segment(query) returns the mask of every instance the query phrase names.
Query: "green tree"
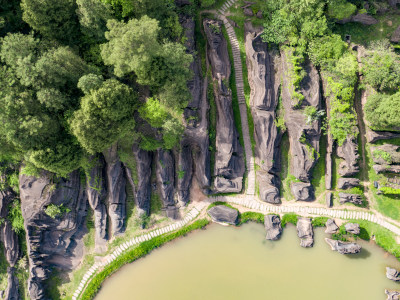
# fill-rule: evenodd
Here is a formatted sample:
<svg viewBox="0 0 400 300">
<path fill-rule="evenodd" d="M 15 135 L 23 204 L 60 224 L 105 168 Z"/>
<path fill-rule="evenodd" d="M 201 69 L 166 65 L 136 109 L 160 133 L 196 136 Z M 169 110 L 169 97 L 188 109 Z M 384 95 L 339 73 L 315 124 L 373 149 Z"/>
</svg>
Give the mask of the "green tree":
<svg viewBox="0 0 400 300">
<path fill-rule="evenodd" d="M 335 34 L 325 36 L 314 39 L 310 42 L 309 47 L 308 53 L 310 58 L 314 65 L 319 66 L 326 68 L 331 68 L 347 49 L 347 46 L 345 42 L 343 42 L 340 36 Z"/>
<path fill-rule="evenodd" d="M 76 13 L 77 6 L 74 0 L 59 0 L 55 1 L 49 0 L 21 0 L 21 6 L 23 10 L 23 20 L 29 24 L 33 29 L 39 31 L 44 36 L 66 42 L 74 42 L 77 37 L 79 28 L 78 25 L 78 19 Z"/>
<path fill-rule="evenodd" d="M 328 2 L 327 15 L 331 18 L 337 19 L 340 20 L 347 18 L 351 16 L 355 13 L 357 9 L 356 5 L 350 3 L 345 0 L 330 0 Z"/>
<path fill-rule="evenodd" d="M 100 75 L 92 74 L 88 74 L 81 77 L 78 82 L 78 88 L 82 90 L 85 94 L 89 94 L 92 90 L 96 90 L 100 87 L 103 82 L 103 77 Z"/>
<path fill-rule="evenodd" d="M 368 97 L 367 102 L 365 108 L 366 117 L 369 122 L 371 127 L 376 130 L 400 130 L 400 91 L 392 95 L 388 95 L 376 93 Z"/>
<path fill-rule="evenodd" d="M 72 131 L 82 146 L 91 154 L 102 151 L 121 138 L 130 133 L 134 130 L 135 124 L 133 117 L 134 111 L 137 105 L 137 97 L 133 90 L 126 85 L 114 79 L 109 79 L 104 82 L 99 89 L 92 91 L 81 99 L 81 106 L 79 110 L 75 111 L 70 122 Z"/>
</svg>

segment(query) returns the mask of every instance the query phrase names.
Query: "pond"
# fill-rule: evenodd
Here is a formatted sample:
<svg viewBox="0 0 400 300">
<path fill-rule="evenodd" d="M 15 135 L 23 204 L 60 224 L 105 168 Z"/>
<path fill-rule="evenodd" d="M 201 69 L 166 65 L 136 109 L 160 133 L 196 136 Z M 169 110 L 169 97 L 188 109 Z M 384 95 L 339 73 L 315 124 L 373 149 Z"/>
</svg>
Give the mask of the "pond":
<svg viewBox="0 0 400 300">
<path fill-rule="evenodd" d="M 321 227 L 315 231 L 315 239 L 314 248 L 300 248 L 295 226 L 289 225 L 285 228 L 280 241 L 266 241 L 264 227 L 259 224 L 250 223 L 239 227 L 228 227 L 212 224 L 205 230 L 198 231 L 168 244 L 154 251 L 146 257 L 124 267 L 104 282 L 96 300 L 122 299 L 275 299 L 322 299 L 326 300 L 385 299 L 384 289 L 400 289 L 400 285 L 387 279 L 385 275 L 385 266 L 400 268 L 400 262 L 371 242 L 361 242 L 363 249 L 359 255 L 345 256 L 331 250 L 324 240 L 327 236 Z"/>
</svg>

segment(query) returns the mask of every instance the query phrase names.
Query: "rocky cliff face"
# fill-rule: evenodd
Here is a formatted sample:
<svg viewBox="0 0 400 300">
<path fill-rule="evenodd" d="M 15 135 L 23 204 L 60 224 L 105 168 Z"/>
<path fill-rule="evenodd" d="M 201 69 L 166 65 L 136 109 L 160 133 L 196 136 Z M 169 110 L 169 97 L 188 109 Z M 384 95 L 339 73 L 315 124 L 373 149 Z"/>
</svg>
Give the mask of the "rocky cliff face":
<svg viewBox="0 0 400 300">
<path fill-rule="evenodd" d="M 205 32 L 207 39 L 207 49 L 208 59 L 211 65 L 213 79 L 215 83 L 214 92 L 217 109 L 216 140 L 216 152 L 214 172 L 215 177 L 214 184 L 214 192 L 220 193 L 239 192 L 242 190 L 242 185 L 244 170 L 243 150 L 239 142 L 239 136 L 234 121 L 232 103 L 232 93 L 228 86 L 231 71 L 231 67 L 227 47 L 227 42 L 223 36 L 220 21 L 206 19 L 203 23 Z"/>
<path fill-rule="evenodd" d="M 210 158 L 208 128 L 208 120 L 207 116 L 208 108 L 206 93 L 207 85 L 206 79 L 202 78 L 199 58 L 196 53 L 196 45 L 194 39 L 194 32 L 195 24 L 193 19 L 188 17 L 182 17 L 181 24 L 185 30 L 186 41 L 185 45 L 188 53 L 192 54 L 194 58 L 190 66 L 193 73 L 193 78 L 187 83 L 191 94 L 191 99 L 187 107 L 184 112 L 186 126 L 180 149 L 178 156 L 177 184 L 178 200 L 181 206 L 185 205 L 189 202 L 190 196 L 190 189 L 194 175 L 198 184 L 205 194 L 208 194 L 210 186 Z"/>
<path fill-rule="evenodd" d="M 114 236 L 123 233 L 124 229 L 124 223 L 126 216 L 126 180 L 124 168 L 122 163 L 119 159 L 117 153 L 117 145 L 114 145 L 109 149 L 105 152 L 106 166 L 107 189 L 108 193 L 107 200 L 108 210 L 108 214 L 110 218 L 111 224 L 111 234 Z"/>
<path fill-rule="evenodd" d="M 166 211 L 167 216 L 171 218 L 177 218 L 177 213 L 175 205 L 174 196 L 175 170 L 175 165 L 173 156 L 171 151 L 167 150 L 159 149 L 157 152 L 156 170 L 157 182 L 159 189 L 160 194 L 163 205 Z"/>
<path fill-rule="evenodd" d="M 25 175 L 20 175 L 20 193 L 22 214 L 24 218 L 28 253 L 29 257 L 30 273 L 28 281 L 28 288 L 31 299 L 44 299 L 44 294 L 43 280 L 47 279 L 50 271 L 49 266 L 55 266 L 64 270 L 70 270 L 77 266 L 80 262 L 83 256 L 83 244 L 82 237 L 86 230 L 84 222 L 87 211 L 87 197 L 85 184 L 82 184 L 79 172 L 75 171 L 69 175 L 67 179 L 59 178 L 55 178 L 52 174 L 43 172 L 39 178 Z M 52 218 L 46 213 L 46 209 L 50 204 L 61 208 L 61 213 Z"/>
<path fill-rule="evenodd" d="M 267 43 L 263 42 L 261 36 L 250 24 L 246 24 L 245 33 L 246 60 L 248 71 L 248 78 L 251 89 L 250 100 L 254 125 L 254 135 L 256 143 L 255 152 L 255 159 L 260 168 L 257 174 L 257 179 L 259 183 L 260 196 L 262 200 L 271 203 L 280 203 L 280 198 L 279 189 L 280 183 L 277 174 L 280 169 L 279 163 L 280 159 L 280 147 L 281 135 L 276 127 L 275 120 L 276 116 L 275 111 L 278 101 L 280 89 L 280 69 L 279 56 L 269 52 Z"/>
<path fill-rule="evenodd" d="M 4 248 L 4 254 L 9 266 L 7 269 L 7 289 L 5 290 L 4 299 L 9 300 L 20 299 L 19 295 L 18 286 L 18 279 L 14 273 L 15 271 L 14 267 L 17 261 L 20 256 L 20 252 L 18 236 L 13 230 L 11 225 L 7 218 L 9 210 L 8 207 L 10 203 L 14 200 L 16 195 L 10 190 L 0 191 L 0 219 L 4 220 L 0 226 L 0 240 L 2 241 Z"/>
<path fill-rule="evenodd" d="M 95 235 L 95 243 L 97 252 L 102 252 L 106 250 L 107 232 L 107 210 L 105 204 L 107 196 L 106 184 L 105 171 L 105 162 L 102 156 L 96 157 L 98 158 L 93 158 L 94 162 L 94 166 L 90 170 L 86 178 L 86 191 L 89 203 L 94 213 Z"/>
<path fill-rule="evenodd" d="M 321 134 L 320 121 L 313 121 L 308 125 L 304 111 L 306 106 L 313 106 L 317 111 L 320 110 L 321 95 L 320 94 L 320 81 L 318 73 L 314 66 L 309 61 L 305 62 L 304 70 L 306 74 L 300 83 L 300 88 L 298 92 L 304 96 L 304 99 L 300 104 L 293 95 L 294 89 L 292 82 L 293 67 L 290 61 L 291 50 L 281 51 L 282 63 L 282 76 L 283 80 L 282 91 L 282 100 L 285 111 L 285 120 L 290 142 L 290 170 L 291 174 L 301 181 L 306 183 L 310 182 L 312 170 L 318 160 L 319 146 L 319 142 Z"/>
</svg>

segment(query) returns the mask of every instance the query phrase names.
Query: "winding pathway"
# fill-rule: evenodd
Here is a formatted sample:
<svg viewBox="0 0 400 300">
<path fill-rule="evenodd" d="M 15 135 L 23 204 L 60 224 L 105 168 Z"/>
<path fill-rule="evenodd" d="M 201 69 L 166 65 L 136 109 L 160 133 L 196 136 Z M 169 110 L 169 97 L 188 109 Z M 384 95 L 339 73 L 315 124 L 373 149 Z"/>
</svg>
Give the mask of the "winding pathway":
<svg viewBox="0 0 400 300">
<path fill-rule="evenodd" d="M 248 123 L 247 108 L 244 91 L 243 72 L 239 46 L 239 44 L 234 30 L 228 21 L 225 16 L 225 12 L 230 6 L 236 2 L 236 0 L 228 0 L 218 12 L 218 16 L 223 22 L 226 28 L 232 49 L 236 85 L 241 121 L 242 132 L 245 150 L 246 166 L 248 173 L 246 195 L 255 195 L 256 186 L 255 177 L 254 159 L 251 142 Z"/>
</svg>

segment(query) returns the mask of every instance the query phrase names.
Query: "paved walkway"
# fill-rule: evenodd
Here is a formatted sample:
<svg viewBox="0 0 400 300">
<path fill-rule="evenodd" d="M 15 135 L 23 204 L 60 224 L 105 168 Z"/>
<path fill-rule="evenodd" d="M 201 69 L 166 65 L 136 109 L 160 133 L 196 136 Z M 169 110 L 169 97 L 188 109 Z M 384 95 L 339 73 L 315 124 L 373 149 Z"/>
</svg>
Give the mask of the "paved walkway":
<svg viewBox="0 0 400 300">
<path fill-rule="evenodd" d="M 222 7 L 218 12 L 218 16 L 223 22 L 226 28 L 229 38 L 232 49 L 234 64 L 236 86 L 239 105 L 240 114 L 241 118 L 242 132 L 244 144 L 246 161 L 246 167 L 248 172 L 247 177 L 247 186 L 246 195 L 255 195 L 255 178 L 254 159 L 251 142 L 248 123 L 247 112 L 247 108 L 244 91 L 243 72 L 241 59 L 239 45 L 235 32 L 231 25 L 229 23 L 225 16 L 225 11 L 237 0 L 228 0 Z"/>
</svg>

